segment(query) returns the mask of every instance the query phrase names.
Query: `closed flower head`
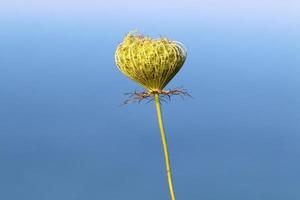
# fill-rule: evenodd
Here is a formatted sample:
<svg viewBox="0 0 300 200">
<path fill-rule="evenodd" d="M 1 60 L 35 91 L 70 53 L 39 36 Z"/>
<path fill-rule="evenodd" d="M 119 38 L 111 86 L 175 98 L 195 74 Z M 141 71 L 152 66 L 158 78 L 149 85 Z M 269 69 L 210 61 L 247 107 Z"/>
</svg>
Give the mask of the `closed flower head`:
<svg viewBox="0 0 300 200">
<path fill-rule="evenodd" d="M 186 59 L 187 54 L 186 50 L 181 43 L 164 38 L 153 39 L 149 37 L 138 34 L 134 32 L 130 32 L 125 38 L 124 40 L 118 47 L 115 54 L 115 60 L 118 67 L 123 73 L 131 79 L 137 82 L 151 92 L 157 92 L 162 91 L 165 87 L 182 67 Z"/>
</svg>

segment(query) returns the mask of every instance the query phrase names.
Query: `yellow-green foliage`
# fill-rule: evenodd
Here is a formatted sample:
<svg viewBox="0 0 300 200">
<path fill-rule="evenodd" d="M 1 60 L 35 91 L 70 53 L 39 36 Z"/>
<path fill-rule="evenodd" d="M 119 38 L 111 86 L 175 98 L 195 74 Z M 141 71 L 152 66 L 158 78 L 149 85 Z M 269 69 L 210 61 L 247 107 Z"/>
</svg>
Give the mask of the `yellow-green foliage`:
<svg viewBox="0 0 300 200">
<path fill-rule="evenodd" d="M 178 42 L 170 40 L 166 38 L 153 39 L 142 35 L 138 35 L 132 32 L 127 35 L 122 43 L 118 47 L 116 51 L 115 57 L 116 63 L 119 69 L 126 75 L 133 80 L 137 82 L 143 86 L 150 91 L 161 91 L 170 81 L 176 74 L 180 69 L 185 62 L 187 53 L 183 45 Z"/>
</svg>

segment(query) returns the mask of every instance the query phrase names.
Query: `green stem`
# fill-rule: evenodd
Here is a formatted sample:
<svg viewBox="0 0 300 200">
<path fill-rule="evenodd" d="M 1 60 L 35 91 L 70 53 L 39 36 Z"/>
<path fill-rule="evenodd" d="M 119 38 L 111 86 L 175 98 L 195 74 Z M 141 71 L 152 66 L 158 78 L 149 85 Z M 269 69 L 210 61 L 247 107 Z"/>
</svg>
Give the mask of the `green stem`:
<svg viewBox="0 0 300 200">
<path fill-rule="evenodd" d="M 171 198 L 172 200 L 176 200 L 174 189 L 174 185 L 173 183 L 171 167 L 170 162 L 168 147 L 165 131 L 164 126 L 162 114 L 161 107 L 160 98 L 159 94 L 155 94 L 155 100 L 157 112 L 157 115 L 160 129 L 163 146 L 165 159 L 166 163 L 167 175 L 168 179 L 169 187 Z"/>
</svg>

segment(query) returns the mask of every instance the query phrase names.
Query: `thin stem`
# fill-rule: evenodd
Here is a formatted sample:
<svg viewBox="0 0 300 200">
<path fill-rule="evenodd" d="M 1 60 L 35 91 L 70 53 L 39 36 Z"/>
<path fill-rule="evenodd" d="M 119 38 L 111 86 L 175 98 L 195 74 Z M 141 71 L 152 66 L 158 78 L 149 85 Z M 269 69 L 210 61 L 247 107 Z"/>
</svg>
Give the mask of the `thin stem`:
<svg viewBox="0 0 300 200">
<path fill-rule="evenodd" d="M 165 131 L 164 126 L 162 114 L 159 94 L 155 94 L 155 100 L 157 112 L 157 115 L 160 129 L 163 146 L 165 159 L 166 163 L 167 175 L 168 179 L 169 187 L 171 198 L 172 200 L 176 200 L 174 189 L 174 185 L 173 183 L 171 167 L 170 162 L 168 147 Z"/>
</svg>

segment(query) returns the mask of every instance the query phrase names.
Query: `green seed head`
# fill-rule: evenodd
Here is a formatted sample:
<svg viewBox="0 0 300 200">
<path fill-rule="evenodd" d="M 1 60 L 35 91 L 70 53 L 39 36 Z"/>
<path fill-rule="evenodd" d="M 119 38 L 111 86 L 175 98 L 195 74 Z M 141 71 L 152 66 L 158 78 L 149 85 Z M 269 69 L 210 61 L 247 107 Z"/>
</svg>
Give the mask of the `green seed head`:
<svg viewBox="0 0 300 200">
<path fill-rule="evenodd" d="M 134 33 L 130 32 L 125 38 L 124 40 L 118 47 L 115 54 L 115 60 L 118 67 L 123 73 L 131 79 L 137 82 L 150 91 L 161 91 L 171 80 L 182 67 L 186 59 L 187 54 L 186 50 L 181 43 L 164 38 L 155 39 Z"/>
</svg>

